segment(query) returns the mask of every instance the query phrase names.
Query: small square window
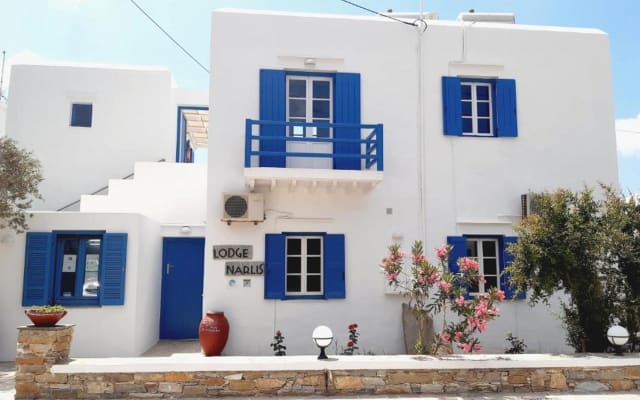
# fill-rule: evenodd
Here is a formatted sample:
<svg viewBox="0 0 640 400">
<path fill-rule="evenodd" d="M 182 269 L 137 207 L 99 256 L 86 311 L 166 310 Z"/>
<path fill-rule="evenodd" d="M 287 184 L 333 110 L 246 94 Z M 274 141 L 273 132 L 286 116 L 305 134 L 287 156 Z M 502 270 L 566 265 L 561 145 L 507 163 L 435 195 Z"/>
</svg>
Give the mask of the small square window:
<svg viewBox="0 0 640 400">
<path fill-rule="evenodd" d="M 92 127 L 92 104 L 87 104 L 73 103 L 72 108 L 70 126 L 77 127 Z"/>
</svg>

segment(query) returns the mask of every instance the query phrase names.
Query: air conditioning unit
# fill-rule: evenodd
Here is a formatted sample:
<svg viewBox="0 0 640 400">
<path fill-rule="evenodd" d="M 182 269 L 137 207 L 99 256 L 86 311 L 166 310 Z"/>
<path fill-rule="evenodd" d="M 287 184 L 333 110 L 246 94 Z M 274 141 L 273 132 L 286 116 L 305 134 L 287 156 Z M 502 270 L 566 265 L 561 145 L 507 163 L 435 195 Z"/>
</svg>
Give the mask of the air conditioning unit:
<svg viewBox="0 0 640 400">
<path fill-rule="evenodd" d="M 528 216 L 536 214 L 540 214 L 540 202 L 541 194 L 529 192 L 530 193 L 522 194 L 521 196 L 522 218 L 526 218 Z"/>
<path fill-rule="evenodd" d="M 264 195 L 260 193 L 223 193 L 223 220 L 229 223 L 237 221 L 240 222 L 255 222 L 255 223 L 264 221 Z"/>
</svg>

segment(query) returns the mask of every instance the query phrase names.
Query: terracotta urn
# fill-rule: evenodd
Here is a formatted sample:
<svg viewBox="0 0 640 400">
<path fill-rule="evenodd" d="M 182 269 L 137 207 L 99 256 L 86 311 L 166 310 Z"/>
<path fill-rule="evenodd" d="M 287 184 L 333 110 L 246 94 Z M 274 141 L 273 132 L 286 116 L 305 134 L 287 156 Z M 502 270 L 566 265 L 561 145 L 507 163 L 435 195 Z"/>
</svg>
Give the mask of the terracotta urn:
<svg viewBox="0 0 640 400">
<path fill-rule="evenodd" d="M 200 323 L 199 328 L 199 337 L 202 349 L 205 356 L 216 356 L 220 355 L 227 341 L 229 333 L 229 324 L 223 312 L 212 311 L 208 311 Z"/>
<path fill-rule="evenodd" d="M 52 313 L 40 313 L 29 310 L 24 310 L 25 313 L 35 326 L 50 327 L 56 325 L 58 321 L 64 317 L 67 313 L 67 311 Z"/>
</svg>

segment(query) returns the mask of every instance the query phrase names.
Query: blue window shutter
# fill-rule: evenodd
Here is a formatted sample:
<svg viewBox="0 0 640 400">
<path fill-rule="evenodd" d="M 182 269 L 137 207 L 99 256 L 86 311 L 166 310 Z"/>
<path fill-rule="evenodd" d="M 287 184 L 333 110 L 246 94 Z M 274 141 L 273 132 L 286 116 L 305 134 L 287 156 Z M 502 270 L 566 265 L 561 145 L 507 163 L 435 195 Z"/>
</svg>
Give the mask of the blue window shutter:
<svg viewBox="0 0 640 400">
<path fill-rule="evenodd" d="M 285 266 L 286 236 L 283 234 L 266 234 L 265 239 L 265 275 L 264 284 L 265 282 L 264 295 L 264 299 L 283 299 L 285 296 Z"/>
<path fill-rule="evenodd" d="M 100 271 L 100 280 L 99 297 L 101 305 L 124 305 L 126 265 L 127 249 L 127 233 L 107 233 L 103 236 L 102 249 Z"/>
<path fill-rule="evenodd" d="M 461 91 L 461 79 L 454 77 L 442 77 L 442 89 L 443 111 L 443 119 L 444 135 L 462 136 L 462 114 Z"/>
<path fill-rule="evenodd" d="M 260 74 L 260 120 L 269 121 L 286 121 L 286 78 L 284 70 L 275 70 L 261 69 Z M 260 167 L 286 167 L 286 157 L 284 156 L 260 156 Z M 267 151 L 286 152 L 286 141 L 266 140 L 260 142 L 260 151 Z M 268 136 L 285 137 L 286 129 L 284 126 L 260 126 L 260 136 Z"/>
<path fill-rule="evenodd" d="M 27 232 L 26 237 L 25 266 L 24 271 L 23 289 L 22 306 L 27 307 L 34 305 L 45 305 L 49 304 L 51 294 L 52 282 L 52 267 L 53 233 Z"/>
<path fill-rule="evenodd" d="M 518 137 L 517 122 L 516 95 L 516 87 L 515 80 L 511 79 L 498 79 L 496 82 L 496 106 L 495 106 L 497 117 L 497 136 L 502 137 Z"/>
<path fill-rule="evenodd" d="M 346 297 L 345 280 L 345 236 L 342 234 L 327 234 L 324 239 L 324 246 L 323 250 L 324 258 L 324 294 L 325 298 L 337 298 L 342 299 Z"/>
<path fill-rule="evenodd" d="M 448 266 L 449 270 L 452 274 L 456 274 L 459 272 L 459 268 L 457 264 L 457 260 L 462 257 L 466 257 L 467 253 L 467 247 L 466 238 L 462 236 L 447 236 L 447 244 L 453 246 L 453 248 L 449 255 Z M 464 296 L 468 299 L 471 297 L 468 293 L 467 289 L 467 294 Z"/>
<path fill-rule="evenodd" d="M 356 73 L 336 73 L 335 77 L 334 92 L 334 123 L 340 123 L 361 124 L 361 95 L 360 74 Z M 343 170 L 361 170 L 361 158 L 334 158 L 334 169 Z M 333 148 L 333 154 L 344 154 L 361 155 L 361 143 L 334 143 Z M 361 139 L 361 133 L 360 128 L 334 128 L 334 138 L 347 139 Z"/>
<path fill-rule="evenodd" d="M 506 251 L 510 243 L 517 243 L 517 237 L 505 236 L 501 241 L 501 252 L 502 256 L 500 262 L 500 274 L 501 272 L 500 281 L 501 288 L 505 293 L 505 297 L 508 299 L 512 299 L 517 288 L 511 285 L 510 280 L 510 274 L 504 272 L 504 269 L 510 265 L 514 258 L 512 254 Z M 527 293 L 523 292 L 517 295 L 517 299 L 525 299 Z"/>
</svg>

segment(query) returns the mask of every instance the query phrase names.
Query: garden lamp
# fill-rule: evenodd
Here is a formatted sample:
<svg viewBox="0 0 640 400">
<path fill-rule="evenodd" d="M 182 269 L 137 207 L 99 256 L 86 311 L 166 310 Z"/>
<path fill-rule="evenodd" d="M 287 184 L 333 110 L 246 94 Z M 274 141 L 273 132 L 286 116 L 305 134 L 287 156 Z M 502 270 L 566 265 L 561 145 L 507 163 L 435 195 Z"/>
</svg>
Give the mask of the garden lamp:
<svg viewBox="0 0 640 400">
<path fill-rule="evenodd" d="M 621 326 L 616 323 L 609 328 L 607 332 L 607 338 L 610 343 L 616 348 L 615 355 L 623 356 L 622 347 L 628 342 L 629 338 L 629 333 L 627 329 Z"/>
<path fill-rule="evenodd" d="M 321 349 L 320 353 L 318 357 L 319 360 L 324 360 L 328 359 L 325 353 L 325 348 L 329 346 L 333 339 L 333 334 L 330 328 L 326 326 L 322 325 L 317 327 L 313 331 L 312 338 L 315 344 Z"/>
</svg>

